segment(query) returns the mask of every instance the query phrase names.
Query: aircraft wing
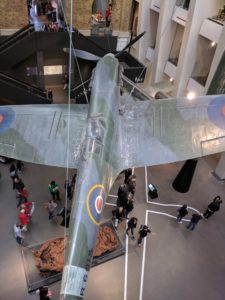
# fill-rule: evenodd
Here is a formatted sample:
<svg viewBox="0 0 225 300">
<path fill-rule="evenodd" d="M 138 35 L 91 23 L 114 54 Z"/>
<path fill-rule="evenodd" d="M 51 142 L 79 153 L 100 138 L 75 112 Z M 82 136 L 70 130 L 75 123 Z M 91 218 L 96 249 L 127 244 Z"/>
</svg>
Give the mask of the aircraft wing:
<svg viewBox="0 0 225 300">
<path fill-rule="evenodd" d="M 171 99 L 148 101 L 136 101 L 130 96 L 125 96 L 121 97 L 120 106 L 121 113 L 119 127 L 121 137 L 119 141 L 119 150 L 121 154 L 119 163 L 122 169 L 130 167 L 139 167 L 147 165 L 152 165 L 168 163 L 189 159 L 224 151 L 225 149 L 225 94 L 218 96 L 206 96 L 197 98 L 193 100 L 184 99 Z"/>
<path fill-rule="evenodd" d="M 69 167 L 73 168 L 77 167 L 78 162 L 75 158 L 81 140 L 83 128 L 86 124 L 86 120 L 88 109 L 88 105 L 82 105 L 72 104 L 70 110 L 70 115 L 68 112 L 68 105 L 52 105 L 24 105 L 0 106 L 0 155 L 10 157 L 21 160 L 30 162 L 63 167 L 67 166 L 67 152 L 69 159 Z M 68 124 L 69 126 L 69 135 L 68 132 Z"/>
</svg>

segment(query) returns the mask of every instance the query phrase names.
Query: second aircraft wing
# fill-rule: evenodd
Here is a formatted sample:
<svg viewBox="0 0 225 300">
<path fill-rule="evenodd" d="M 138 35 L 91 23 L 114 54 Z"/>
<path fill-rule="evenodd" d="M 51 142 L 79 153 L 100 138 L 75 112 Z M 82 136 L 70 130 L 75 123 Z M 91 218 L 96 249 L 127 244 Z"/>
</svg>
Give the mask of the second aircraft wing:
<svg viewBox="0 0 225 300">
<path fill-rule="evenodd" d="M 121 114 L 119 124 L 120 131 L 119 150 L 121 154 L 120 163 L 122 169 L 130 167 L 139 167 L 147 165 L 152 165 L 168 163 L 189 159 L 224 151 L 225 147 L 225 95 L 199 97 L 193 100 L 189 100 L 185 98 L 148 101 L 135 101 L 134 98 L 126 95 L 121 98 L 120 108 Z"/>
</svg>

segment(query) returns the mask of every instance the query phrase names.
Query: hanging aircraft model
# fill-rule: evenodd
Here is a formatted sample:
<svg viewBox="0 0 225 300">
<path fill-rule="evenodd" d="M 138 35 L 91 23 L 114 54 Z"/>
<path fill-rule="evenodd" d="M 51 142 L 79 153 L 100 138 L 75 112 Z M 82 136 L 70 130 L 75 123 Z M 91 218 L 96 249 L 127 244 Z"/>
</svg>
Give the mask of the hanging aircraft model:
<svg viewBox="0 0 225 300">
<path fill-rule="evenodd" d="M 189 159 L 220 152 L 225 150 L 225 95 L 199 97 L 191 100 L 185 98 L 151 101 L 135 87 L 130 90 L 122 86 L 122 69 L 116 57 L 112 54 L 107 54 L 98 61 L 92 80 L 91 100 L 89 105 L 44 105 L 0 106 L 0 155 L 34 163 L 63 167 L 76 168 L 78 173 L 73 204 L 71 212 L 69 234 L 66 257 L 59 299 L 70 300 L 82 299 L 92 259 L 92 255 L 103 209 L 110 189 L 114 181 L 120 172 L 126 168 L 148 166 L 167 163 Z"/>
</svg>

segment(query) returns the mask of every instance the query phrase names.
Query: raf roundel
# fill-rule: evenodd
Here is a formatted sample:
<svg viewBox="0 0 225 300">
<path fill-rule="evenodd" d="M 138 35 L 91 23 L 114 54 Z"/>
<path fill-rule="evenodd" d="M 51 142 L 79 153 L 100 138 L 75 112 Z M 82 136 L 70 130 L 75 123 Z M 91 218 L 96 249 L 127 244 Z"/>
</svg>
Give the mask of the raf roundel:
<svg viewBox="0 0 225 300">
<path fill-rule="evenodd" d="M 2 134 L 6 132 L 11 126 L 14 121 L 15 117 L 15 114 L 11 107 L 0 107 L 0 134 Z"/>
<path fill-rule="evenodd" d="M 225 96 L 220 96 L 213 99 L 208 106 L 207 110 L 209 119 L 213 123 L 218 127 L 225 130 Z"/>
<path fill-rule="evenodd" d="M 98 185 L 94 185 L 88 192 L 86 199 L 86 203 L 88 215 L 95 225 L 99 225 L 100 223 L 100 219 L 101 213 L 103 209 L 104 205 L 104 189 L 103 185 L 97 184 Z"/>
</svg>

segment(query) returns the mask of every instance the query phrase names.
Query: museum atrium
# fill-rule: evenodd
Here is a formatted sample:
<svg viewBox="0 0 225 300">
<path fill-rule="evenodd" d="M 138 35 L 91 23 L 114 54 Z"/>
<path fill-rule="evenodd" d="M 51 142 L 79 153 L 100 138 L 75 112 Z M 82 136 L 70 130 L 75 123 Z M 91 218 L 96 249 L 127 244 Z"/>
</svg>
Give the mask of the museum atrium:
<svg viewBox="0 0 225 300">
<path fill-rule="evenodd" d="M 225 0 L 4 0 L 0 0 L 0 190 L 1 198 L 0 221 L 1 252 L 0 269 L 0 299 L 21 300 L 45 299 L 126 300 L 158 300 L 175 299 L 224 300 L 225 290 L 224 280 L 225 258 L 225 210 L 224 205 L 209 219 L 203 217 L 203 213 L 218 194 L 224 202 L 225 160 L 223 135 L 215 136 L 215 131 L 205 123 L 208 119 L 221 130 L 225 130 L 224 114 L 225 74 Z M 120 209 L 118 202 L 119 189 L 124 183 L 124 170 L 130 168 L 136 176 L 135 193 L 129 192 L 133 200 L 131 212 L 119 218 L 112 212 Z M 89 157 L 85 154 L 100 154 L 104 145 L 105 156 L 114 153 L 121 141 L 120 158 L 113 157 L 113 172 L 99 163 L 93 171 L 87 163 Z M 94 91 L 101 91 L 109 87 L 109 103 L 118 98 L 122 99 L 118 110 L 112 105 L 107 112 L 108 120 L 94 113 L 97 109 L 108 110 L 102 104 L 94 105 Z M 101 64 L 107 63 L 114 61 L 113 71 L 123 72 L 118 81 L 119 89 L 115 89 L 115 99 L 111 96 L 107 73 L 101 72 Z M 21 211 L 28 219 L 27 229 L 22 228 L 22 243 L 18 242 L 18 231 L 15 224 L 21 225 Z M 118 112 L 122 129 L 119 133 L 109 136 L 115 128 L 111 118 L 114 111 Z M 138 245 L 139 227 L 146 224 L 152 232 Z M 126 234 L 128 222 L 133 216 L 139 220 L 132 237 Z M 186 228 L 194 213 L 202 217 L 194 232 Z M 93 138 L 98 140 L 97 144 L 78 144 L 84 125 L 86 140 Z M 178 209 L 187 203 L 188 214 L 181 222 L 177 222 Z M 144 133 L 149 130 L 158 140 L 153 142 L 148 159 L 148 141 Z M 81 201 L 77 196 L 92 180 L 93 184 Z M 185 140 L 174 159 L 172 151 L 181 139 Z M 48 286 L 49 297 L 42 298 L 40 287 Z M 95 242 L 95 234 L 99 224 L 100 230 L 94 252 L 90 244 Z M 194 145 L 197 140 L 201 145 L 200 155 L 195 155 Z M 127 100 L 130 95 L 134 104 L 127 118 L 125 112 L 131 108 Z M 100 173 L 105 183 L 94 182 L 93 178 Z M 20 159 L 23 163 L 22 170 L 12 168 Z M 131 165 L 136 154 L 142 163 Z M 76 145 L 70 154 L 66 147 L 70 143 Z M 26 194 L 22 195 L 17 180 L 22 184 Z M 206 141 L 201 139 L 209 127 L 209 133 Z M 60 134 L 64 135 L 62 141 L 53 143 Z M 51 213 L 49 202 L 52 198 L 55 204 Z M 215 105 L 220 105 L 220 112 L 210 109 Z M 53 191 L 50 186 L 54 181 L 59 186 Z M 67 129 L 67 120 L 71 120 L 71 133 Z M 172 102 L 176 99 L 176 111 L 172 110 Z M 37 105 L 38 111 L 37 115 L 31 110 Z M 87 127 L 86 115 L 92 120 Z M 184 133 L 182 137 L 176 135 L 175 131 Z M 150 105 L 158 107 L 152 113 Z M 204 123 L 198 123 L 198 117 L 204 119 Z M 205 99 L 204 110 L 199 108 Z M 74 220 L 80 220 L 81 225 L 77 226 Z M 111 187 L 107 193 L 103 185 Z M 188 139 L 194 143 L 189 148 Z M 196 122 L 190 122 L 193 114 Z M 174 130 L 173 142 L 170 130 Z M 137 110 L 140 101 L 142 109 Z M 142 134 L 136 136 L 139 129 Z"/>
</svg>

